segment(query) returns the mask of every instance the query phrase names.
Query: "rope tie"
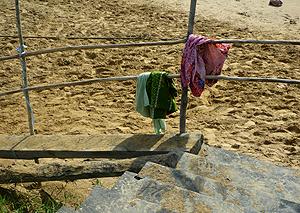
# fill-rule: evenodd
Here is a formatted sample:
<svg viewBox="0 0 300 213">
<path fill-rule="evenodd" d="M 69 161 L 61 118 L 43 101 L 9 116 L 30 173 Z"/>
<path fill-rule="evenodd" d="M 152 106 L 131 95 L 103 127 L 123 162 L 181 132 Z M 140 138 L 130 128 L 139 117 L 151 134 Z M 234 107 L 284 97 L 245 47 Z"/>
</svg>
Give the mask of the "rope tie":
<svg viewBox="0 0 300 213">
<path fill-rule="evenodd" d="M 24 50 L 28 47 L 24 44 L 22 46 L 24 51 L 22 53 L 21 50 L 22 49 L 21 46 L 17 47 L 16 50 L 18 53 L 20 57 L 22 57 L 26 55 L 26 51 Z"/>
</svg>

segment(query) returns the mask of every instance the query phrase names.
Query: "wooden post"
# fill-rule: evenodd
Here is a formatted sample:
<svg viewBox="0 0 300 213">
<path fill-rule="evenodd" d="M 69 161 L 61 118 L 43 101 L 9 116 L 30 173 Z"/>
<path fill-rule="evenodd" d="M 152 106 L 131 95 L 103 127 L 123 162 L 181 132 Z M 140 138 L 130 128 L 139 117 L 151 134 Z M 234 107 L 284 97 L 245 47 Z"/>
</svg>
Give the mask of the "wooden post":
<svg viewBox="0 0 300 213">
<path fill-rule="evenodd" d="M 20 46 L 19 45 L 18 51 L 21 57 L 20 56 L 20 60 L 22 68 L 22 86 L 23 88 L 27 88 L 28 86 L 27 73 L 26 66 L 26 62 L 24 52 L 24 44 L 21 27 L 20 11 L 19 0 L 15 0 L 16 14 L 16 25 L 18 33 L 19 38 L 19 42 Z M 28 114 L 28 118 L 30 134 L 33 135 L 34 135 L 34 121 L 33 112 L 30 103 L 29 94 L 28 90 L 24 90 L 23 92 L 24 94 L 26 105 L 27 110 Z"/>
<path fill-rule="evenodd" d="M 181 103 L 180 112 L 180 134 L 182 134 L 186 132 L 186 112 L 188 100 L 188 88 L 186 87 L 184 88 L 182 88 Z M 193 33 L 194 26 L 194 22 L 196 10 L 196 6 L 197 0 L 191 0 L 190 7 L 189 21 L 188 25 L 187 40 L 189 36 L 189 35 Z"/>
</svg>

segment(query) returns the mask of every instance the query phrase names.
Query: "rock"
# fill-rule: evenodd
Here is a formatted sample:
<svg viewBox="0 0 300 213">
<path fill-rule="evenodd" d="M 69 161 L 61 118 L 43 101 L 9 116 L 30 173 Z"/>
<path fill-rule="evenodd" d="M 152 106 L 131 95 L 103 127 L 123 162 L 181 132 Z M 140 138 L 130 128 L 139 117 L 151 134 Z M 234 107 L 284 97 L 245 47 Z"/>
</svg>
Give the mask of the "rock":
<svg viewBox="0 0 300 213">
<path fill-rule="evenodd" d="M 62 206 L 64 207 L 62 207 L 56 212 L 59 213 L 76 213 L 76 211 L 75 210 Z"/>
<path fill-rule="evenodd" d="M 269 2 L 269 6 L 280 7 L 282 6 L 283 2 L 280 0 L 270 0 Z"/>
<path fill-rule="evenodd" d="M 250 121 L 246 122 L 243 126 L 243 128 L 247 128 L 245 129 L 251 128 L 256 126 L 256 123 L 252 121 Z"/>
<path fill-rule="evenodd" d="M 99 212 L 108 213 L 118 213 L 145 212 L 149 212 L 153 213 L 158 212 L 162 212 L 164 211 L 159 204 L 155 204 L 141 199 L 135 198 L 135 193 L 131 194 L 126 193 L 119 193 L 118 191 L 110 190 L 99 187 L 95 187 L 90 196 L 86 200 L 80 207 L 78 212 L 87 213 L 95 213 Z"/>
<path fill-rule="evenodd" d="M 240 148 L 240 144 L 233 144 L 231 147 L 235 149 L 239 149 Z"/>
<path fill-rule="evenodd" d="M 275 166 L 270 163 L 264 162 L 239 154 L 203 145 L 204 147 L 201 152 L 200 156 L 201 157 L 184 153 L 175 168 L 213 179 L 219 182 L 223 181 L 230 185 L 250 190 L 254 193 L 265 193 L 272 196 L 273 200 L 283 199 L 295 202 L 296 203 L 300 203 L 300 175 L 299 171 L 282 167 Z M 266 205 L 266 208 L 274 209 L 273 203 L 270 207 Z"/>
<path fill-rule="evenodd" d="M 128 177 L 122 179 L 122 181 L 117 183 L 113 190 L 117 190 L 127 195 L 129 194 L 130 196 L 137 191 L 136 197 L 143 200 L 154 203 L 160 204 L 162 208 L 167 210 L 169 212 L 183 212 L 181 213 L 190 212 L 207 212 L 205 210 L 215 212 L 241 212 L 243 209 L 231 204 L 225 202 L 221 202 L 218 199 L 184 189 L 178 187 L 173 185 L 167 184 L 154 180 L 150 178 L 145 178 L 138 180 L 134 178 L 133 173 L 128 175 L 127 172 L 123 175 Z"/>
</svg>

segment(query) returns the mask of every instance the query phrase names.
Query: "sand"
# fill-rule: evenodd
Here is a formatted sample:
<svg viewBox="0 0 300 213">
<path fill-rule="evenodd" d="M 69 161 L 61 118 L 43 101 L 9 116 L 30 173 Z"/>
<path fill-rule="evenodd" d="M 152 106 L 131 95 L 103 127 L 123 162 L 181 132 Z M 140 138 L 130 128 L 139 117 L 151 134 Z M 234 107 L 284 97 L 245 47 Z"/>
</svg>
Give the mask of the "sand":
<svg viewBox="0 0 300 213">
<path fill-rule="evenodd" d="M 299 39 L 300 23 L 299 17 L 300 15 L 300 5 L 298 0 L 285 0 L 283 6 L 277 8 L 268 5 L 269 1 L 267 0 L 226 0 L 228 1 L 216 0 L 212 1 L 208 0 L 197 0 L 197 14 L 203 17 L 215 19 L 222 22 L 230 22 L 230 25 L 241 27 L 245 27 L 253 30 L 255 29 L 257 33 L 271 33 L 274 37 L 274 35 L 284 34 L 280 36 Z M 190 0 L 150 0 L 149 3 L 155 5 L 163 4 L 167 7 L 183 11 L 189 11 Z M 133 0 L 137 2 L 147 2 L 142 0 Z"/>
<path fill-rule="evenodd" d="M 187 113 L 187 128 L 188 132 L 199 131 L 203 133 L 208 144 L 243 153 L 280 165 L 300 168 L 300 89 L 299 85 L 236 82 L 220 81 L 214 86 L 206 89 L 200 99 L 190 95 Z M 25 39 L 29 50 L 70 45 L 131 42 L 131 40 L 122 41 L 84 40 L 66 40 L 65 36 L 136 36 L 151 37 L 153 41 L 165 38 L 181 38 L 185 36 L 188 16 L 188 1 L 164 0 L 140 1 L 116 1 L 93 0 L 85 1 L 53 0 L 48 1 L 25 0 L 21 2 L 23 30 L 24 35 L 61 36 L 60 40 L 34 39 Z M 134 100 L 135 94 L 135 80 L 125 82 L 112 82 L 36 92 L 31 92 L 30 96 L 35 116 L 36 129 L 39 134 L 91 134 L 154 133 L 150 119 L 144 118 L 135 112 Z M 27 58 L 29 85 L 37 85 L 102 77 L 131 75 L 155 69 L 178 73 L 183 45 L 174 46 L 82 51 L 56 53 Z M 212 1 L 198 1 L 198 6 L 195 28 L 195 33 L 215 38 L 266 39 L 300 39 L 300 25 L 299 16 L 300 6 L 298 0 L 286 0 L 281 8 L 270 7 L 267 0 L 244 0 Z M 262 45 L 233 45 L 223 70 L 223 75 L 244 76 L 264 76 L 300 79 L 300 48 L 296 46 Z M 0 134 L 21 134 L 28 133 L 27 116 L 22 94 L 0 97 Z M 0 92 L 21 86 L 20 64 L 18 60 L 0 62 Z M 16 35 L 13 1 L 0 1 L 0 35 Z M 14 54 L 19 41 L 14 38 L 0 38 L 1 56 Z M 167 119 L 168 133 L 177 133 L 179 124 L 179 110 Z M 0 160 L 0 166 L 15 166 L 18 164 Z M 180 81 L 175 82 L 180 94 Z M 180 103 L 180 95 L 176 101 Z"/>
<path fill-rule="evenodd" d="M 299 86 L 282 84 L 245 83 L 220 81 L 213 87 L 206 90 L 201 98 L 190 97 L 187 115 L 187 131 L 202 131 L 210 144 L 232 149 L 238 147 L 237 151 L 254 155 L 263 159 L 291 166 L 299 166 L 299 114 Z M 170 8 L 158 6 L 157 1 L 147 3 L 140 1 L 123 4 L 119 1 L 112 1 L 99 4 L 93 1 L 82 3 L 63 1 L 25 1 L 21 4 L 24 35 L 71 36 L 106 36 L 151 35 L 154 39 L 165 38 L 178 38 L 184 36 L 186 31 L 187 8 L 174 3 Z M 32 92 L 30 95 L 34 111 L 37 132 L 41 134 L 50 134 L 145 133 L 152 133 L 151 120 L 142 117 L 134 111 L 135 81 L 113 82 L 37 92 Z M 28 58 L 28 76 L 31 85 L 36 85 L 92 78 L 135 74 L 154 69 L 162 69 L 176 73 L 179 67 L 182 45 L 175 46 L 67 52 L 51 54 Z M 232 8 L 223 14 L 234 14 L 233 10 L 237 11 L 247 9 L 250 15 L 257 10 L 259 19 L 253 26 L 249 24 L 256 16 L 242 18 L 243 26 L 238 26 L 227 21 L 221 23 L 222 15 L 216 15 L 217 3 L 210 3 L 203 1 L 198 12 L 200 14 L 196 18 L 195 33 L 218 38 L 283 39 L 294 39 L 296 34 L 291 35 L 285 30 L 289 28 L 299 31 L 299 23 L 284 25 L 273 34 L 271 28 L 261 28 L 257 31 L 259 24 L 272 26 L 278 22 L 271 23 L 260 20 L 273 12 L 287 13 L 288 8 L 292 8 L 290 16 L 295 18 L 295 11 L 295 1 L 287 1 L 281 9 L 263 5 L 261 1 L 255 1 L 258 5 L 250 10 L 253 1 L 229 1 L 227 7 Z M 267 76 L 299 79 L 299 47 L 292 46 L 248 45 L 234 45 L 224 67 L 223 74 L 241 76 Z M 0 132 L 7 134 L 20 134 L 28 132 L 26 111 L 22 94 L 1 97 Z M 1 92 L 21 85 L 20 66 L 18 60 L 4 62 L 0 64 Z M 58 46 L 105 42 L 94 40 L 62 40 L 27 39 L 26 43 L 29 50 Z M 13 2 L 6 1 L 1 3 L 1 31 L 5 35 L 15 35 Z M 15 38 L 1 38 L 2 55 L 14 54 L 18 44 Z M 168 117 L 168 132 L 178 132 L 179 112 Z M 265 9 L 267 13 L 263 14 L 258 12 Z M 242 4 L 241 9 L 237 9 L 237 4 Z M 236 18 L 235 24 L 241 20 Z M 179 1 L 184 4 L 188 1 Z M 229 18 L 234 19 L 235 14 Z M 220 8 L 224 8 L 220 2 Z M 267 29 L 264 33 L 261 29 Z M 272 15 L 268 20 L 272 20 Z"/>
</svg>

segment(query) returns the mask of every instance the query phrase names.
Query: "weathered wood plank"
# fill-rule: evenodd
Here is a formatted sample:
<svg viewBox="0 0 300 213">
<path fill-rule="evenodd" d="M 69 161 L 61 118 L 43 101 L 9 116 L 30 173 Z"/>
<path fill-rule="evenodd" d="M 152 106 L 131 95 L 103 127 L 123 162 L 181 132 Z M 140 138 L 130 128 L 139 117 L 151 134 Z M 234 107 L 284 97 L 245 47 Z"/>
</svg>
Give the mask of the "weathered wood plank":
<svg viewBox="0 0 300 213">
<path fill-rule="evenodd" d="M 16 146 L 22 141 L 28 137 L 29 136 L 23 135 L 18 136 L 14 135 L 0 135 L 0 144 L 1 150 L 8 150 L 12 149 Z"/>
<path fill-rule="evenodd" d="M 68 158 L 106 158 L 123 159 L 137 157 L 142 156 L 162 154 L 166 154 L 170 151 L 70 151 L 48 150 L 15 150 L 17 151 L 11 150 L 0 150 L 0 157 L 6 159 L 26 159 L 51 158 L 59 158 L 63 159 Z"/>
<path fill-rule="evenodd" d="M 30 136 L 18 143 L 13 143 L 9 146 L 7 146 L 9 138 L 0 136 L 0 141 L 6 141 L 3 147 L 0 142 L 0 158 L 13 159 L 25 159 L 48 158 L 114 158 L 118 159 L 125 158 L 129 158 L 148 155 L 165 154 L 172 151 L 184 151 L 196 154 L 199 152 L 204 137 L 200 134 L 189 134 L 183 135 L 167 134 L 165 135 L 98 135 L 94 136 L 84 135 L 38 135 Z"/>
<path fill-rule="evenodd" d="M 135 158 L 119 160 L 108 160 L 108 159 L 84 161 L 78 161 L 77 160 L 75 164 L 74 161 L 66 162 L 62 160 L 61 161 L 48 164 L 42 163 L 38 164 L 24 165 L 24 168 L 21 167 L 5 169 L 7 168 L 0 168 L 0 184 L 32 182 L 55 181 L 68 180 L 72 181 L 78 179 L 82 179 L 106 177 L 120 176 L 126 171 L 139 172 L 144 165 L 149 161 L 157 163 L 174 168 L 179 159 L 182 154 L 181 152 L 173 152 L 167 154 L 148 156 L 146 156 Z"/>
</svg>

